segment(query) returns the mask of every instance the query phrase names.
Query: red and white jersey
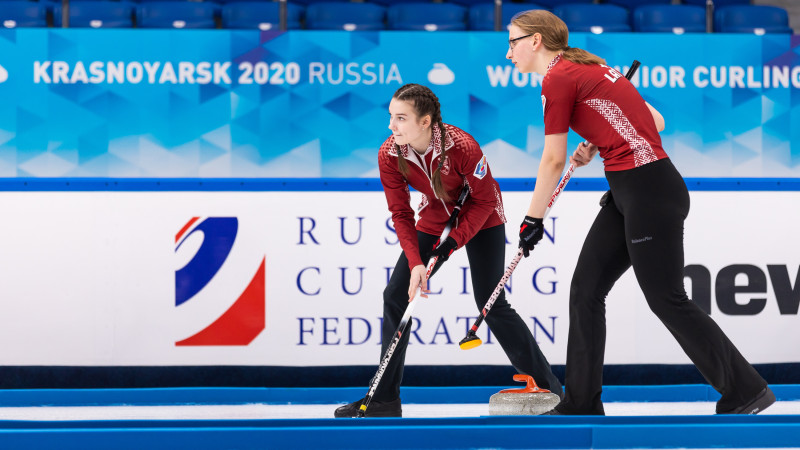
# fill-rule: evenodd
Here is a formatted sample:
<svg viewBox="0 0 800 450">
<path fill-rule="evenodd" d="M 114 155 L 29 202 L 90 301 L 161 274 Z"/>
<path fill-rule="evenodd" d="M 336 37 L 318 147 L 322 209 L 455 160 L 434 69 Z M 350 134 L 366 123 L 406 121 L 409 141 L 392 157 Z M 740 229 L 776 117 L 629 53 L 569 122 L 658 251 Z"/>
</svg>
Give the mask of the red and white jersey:
<svg viewBox="0 0 800 450">
<path fill-rule="evenodd" d="M 542 100 L 544 113 L 545 135 L 565 133 L 570 127 L 582 137 L 597 146 L 607 171 L 618 171 L 630 169 L 668 157 L 662 147 L 661 140 L 651 113 L 644 100 L 632 84 L 621 73 L 606 65 L 590 64 L 577 64 L 567 60 L 558 55 L 550 64 L 542 83 Z"/>
<path fill-rule="evenodd" d="M 446 225 L 463 186 L 468 186 L 470 191 L 455 227 L 450 234 L 461 248 L 480 230 L 505 223 L 502 199 L 498 183 L 493 178 L 484 154 L 472 136 L 457 127 L 445 124 L 446 134 L 443 145 L 437 129 L 425 155 L 419 155 L 407 145 L 396 147 L 394 136 L 390 136 L 381 146 L 378 159 L 381 181 L 399 240 L 411 268 L 425 263 L 421 261 L 416 230 L 439 236 Z M 443 147 L 447 150 L 441 173 L 442 182 L 451 200 L 446 202 L 435 195 L 430 174 L 437 169 L 442 152 Z M 415 213 L 411 206 L 409 186 L 422 193 L 422 201 L 418 208 L 419 220 L 415 224 Z M 398 157 L 404 157 L 409 169 L 405 178 L 398 168 Z"/>
</svg>

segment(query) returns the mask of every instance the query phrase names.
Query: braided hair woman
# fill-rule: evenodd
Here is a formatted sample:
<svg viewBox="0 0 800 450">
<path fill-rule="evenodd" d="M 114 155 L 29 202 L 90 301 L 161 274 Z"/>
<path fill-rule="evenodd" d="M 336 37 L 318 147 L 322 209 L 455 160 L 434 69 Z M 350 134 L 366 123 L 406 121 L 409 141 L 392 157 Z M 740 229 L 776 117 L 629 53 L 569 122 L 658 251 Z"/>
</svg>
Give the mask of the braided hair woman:
<svg viewBox="0 0 800 450">
<path fill-rule="evenodd" d="M 383 296 L 384 304 L 381 355 L 385 352 L 409 302 L 419 287 L 427 287 L 425 264 L 430 257 L 439 256 L 439 262 L 446 261 L 453 252 L 462 247 L 466 248 L 475 300 L 479 311 L 483 307 L 504 272 L 505 254 L 504 212 L 499 186 L 493 177 L 479 145 L 468 133 L 454 126 L 443 123 L 438 98 L 429 88 L 418 84 L 406 84 L 396 91 L 389 106 L 391 136 L 381 146 L 378 157 L 381 180 L 402 251 Z M 540 386 L 562 396 L 562 387 L 525 323 L 501 293 L 486 320 L 490 328 L 517 371 L 532 376 Z M 401 339 L 367 410 L 367 417 L 402 417 L 400 391 L 408 332 Z M 446 224 L 461 190 L 466 186 L 470 194 L 463 207 L 456 226 L 442 244 L 438 246 L 438 238 Z M 415 214 L 410 204 L 409 186 L 422 193 L 422 202 L 419 208 L 419 221 L 415 222 Z M 358 401 L 337 408 L 334 417 L 353 417 L 362 403 Z"/>
</svg>

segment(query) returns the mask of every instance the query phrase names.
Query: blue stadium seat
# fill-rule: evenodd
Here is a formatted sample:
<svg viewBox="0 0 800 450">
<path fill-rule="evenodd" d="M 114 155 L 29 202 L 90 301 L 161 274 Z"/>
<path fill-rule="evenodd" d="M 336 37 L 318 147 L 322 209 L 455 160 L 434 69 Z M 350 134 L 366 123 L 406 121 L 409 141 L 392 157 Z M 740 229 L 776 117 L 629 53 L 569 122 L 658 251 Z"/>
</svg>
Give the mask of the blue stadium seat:
<svg viewBox="0 0 800 450">
<path fill-rule="evenodd" d="M 224 4 L 222 5 L 222 27 L 230 29 L 245 29 L 280 30 L 280 4 L 276 2 L 238 1 Z M 287 3 L 287 29 L 302 29 L 301 20 L 305 8 L 303 6 L 293 3 Z"/>
<path fill-rule="evenodd" d="M 126 1 L 88 0 L 70 0 L 69 5 L 69 27 L 82 28 L 131 28 L 133 25 L 133 17 L 135 10 L 135 4 Z M 61 6 L 57 5 L 53 11 L 54 26 L 58 27 L 62 27 L 62 13 Z"/>
<path fill-rule="evenodd" d="M 616 5 L 627 8 L 630 10 L 632 10 L 640 6 L 656 4 L 667 5 L 672 3 L 672 0 L 605 0 L 603 3 Z"/>
<path fill-rule="evenodd" d="M 495 6 L 493 3 L 484 3 L 470 7 L 469 12 L 469 30 L 488 31 L 494 30 Z M 514 3 L 504 2 L 502 6 L 502 21 L 503 31 L 509 25 L 512 17 L 521 12 L 533 9 L 547 9 L 542 6 L 532 3 Z"/>
<path fill-rule="evenodd" d="M 309 5 L 306 12 L 306 28 L 320 30 L 345 30 L 349 31 L 378 30 L 385 30 L 386 7 L 377 4 L 365 3 L 332 3 L 324 2 Z"/>
<path fill-rule="evenodd" d="M 349 2 L 349 0 L 286 0 L 290 3 L 293 3 L 299 5 L 306 6 L 313 3 L 330 2 L 340 3 L 345 2 Z M 215 0 L 224 4 L 226 1 L 234 1 L 234 0 Z M 255 1 L 259 2 L 268 1 L 270 0 L 243 0 L 246 1 Z M 240 0 L 235 0 L 236 1 Z"/>
<path fill-rule="evenodd" d="M 789 26 L 788 12 L 780 7 L 761 5 L 739 5 L 722 7 L 715 10 L 714 25 L 715 31 L 734 33 L 754 33 L 758 34 L 771 33 L 790 33 L 794 32 Z"/>
<path fill-rule="evenodd" d="M 593 3 L 595 0 L 522 0 L 522 3 L 535 3 L 545 7 L 546 8 L 551 10 L 555 7 L 560 6 L 567 4 L 588 3 Z M 504 3 L 505 4 L 507 0 L 505 0 Z"/>
<path fill-rule="evenodd" d="M 724 6 L 737 5 L 747 5 L 751 3 L 751 0 L 714 0 L 715 8 L 719 8 Z M 706 0 L 682 0 L 681 2 L 682 4 L 693 5 L 706 6 Z"/>
<path fill-rule="evenodd" d="M 489 4 L 493 6 L 494 4 L 494 0 L 446 0 L 447 3 L 451 3 L 460 5 L 468 7 L 472 7 L 472 6 Z M 510 0 L 503 0 L 503 6 L 510 4 Z"/>
<path fill-rule="evenodd" d="M 216 28 L 214 16 L 219 7 L 215 3 L 179 1 L 159 1 L 157 2 L 147 2 L 138 6 L 136 15 L 138 28 Z"/>
<path fill-rule="evenodd" d="M 645 5 L 635 9 L 633 13 L 633 25 L 634 31 L 645 32 L 672 32 L 677 34 L 681 34 L 687 32 L 706 32 L 706 13 L 705 8 L 691 5 Z"/>
<path fill-rule="evenodd" d="M 466 15 L 467 9 L 459 5 L 444 3 L 405 3 L 391 5 L 387 10 L 388 28 L 392 30 L 407 30 L 450 31 L 466 30 Z"/>
<path fill-rule="evenodd" d="M 428 3 L 434 0 L 364 0 L 370 3 L 374 3 L 383 5 L 388 7 L 394 5 L 398 4 L 419 3 Z M 322 0 L 325 1 L 333 1 L 331 0 Z M 307 1 L 315 1 L 313 0 L 307 0 Z M 306 0 L 301 0 L 302 1 L 306 1 Z"/>
<path fill-rule="evenodd" d="M 42 3 L 27 1 L 2 1 L 0 4 L 0 22 L 4 28 L 29 27 L 47 27 L 47 6 Z"/>
<path fill-rule="evenodd" d="M 571 32 L 590 32 L 598 34 L 604 32 L 626 32 L 631 31 L 629 20 L 629 13 L 627 9 L 619 6 L 604 4 L 569 4 L 556 7 L 553 10 L 554 14 L 560 17 L 567 25 Z"/>
</svg>

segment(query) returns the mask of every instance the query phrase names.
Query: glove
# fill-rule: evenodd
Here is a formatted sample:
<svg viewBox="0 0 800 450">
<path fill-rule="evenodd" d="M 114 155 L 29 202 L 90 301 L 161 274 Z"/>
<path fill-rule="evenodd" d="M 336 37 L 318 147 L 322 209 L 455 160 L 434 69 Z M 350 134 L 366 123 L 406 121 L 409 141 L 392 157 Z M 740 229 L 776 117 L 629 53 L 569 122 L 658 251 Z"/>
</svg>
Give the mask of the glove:
<svg viewBox="0 0 800 450">
<path fill-rule="evenodd" d="M 458 245 L 456 241 L 451 237 L 447 237 L 444 242 L 440 244 L 440 240 L 437 241 L 432 250 L 430 254 L 430 258 L 438 257 L 437 265 L 442 263 L 448 260 L 449 256 L 457 249 Z"/>
<path fill-rule="evenodd" d="M 543 237 L 543 219 L 539 218 L 533 218 L 526 215 L 520 227 L 519 237 L 520 237 L 519 247 L 523 250 L 524 257 L 528 257 L 535 246 Z"/>
</svg>

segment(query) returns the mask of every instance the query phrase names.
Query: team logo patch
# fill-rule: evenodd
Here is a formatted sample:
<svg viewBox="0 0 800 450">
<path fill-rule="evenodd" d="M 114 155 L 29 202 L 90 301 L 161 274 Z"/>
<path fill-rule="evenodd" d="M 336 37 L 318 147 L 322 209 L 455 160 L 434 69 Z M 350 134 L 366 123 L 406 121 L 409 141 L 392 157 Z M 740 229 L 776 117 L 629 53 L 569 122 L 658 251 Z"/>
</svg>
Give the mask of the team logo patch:
<svg viewBox="0 0 800 450">
<path fill-rule="evenodd" d="M 546 101 L 546 97 L 543 95 L 541 95 L 542 104 L 543 112 L 544 113 Z"/>
<path fill-rule="evenodd" d="M 478 163 L 473 174 L 477 179 L 483 179 L 487 173 L 488 169 L 488 166 L 485 154 Z"/>
</svg>

